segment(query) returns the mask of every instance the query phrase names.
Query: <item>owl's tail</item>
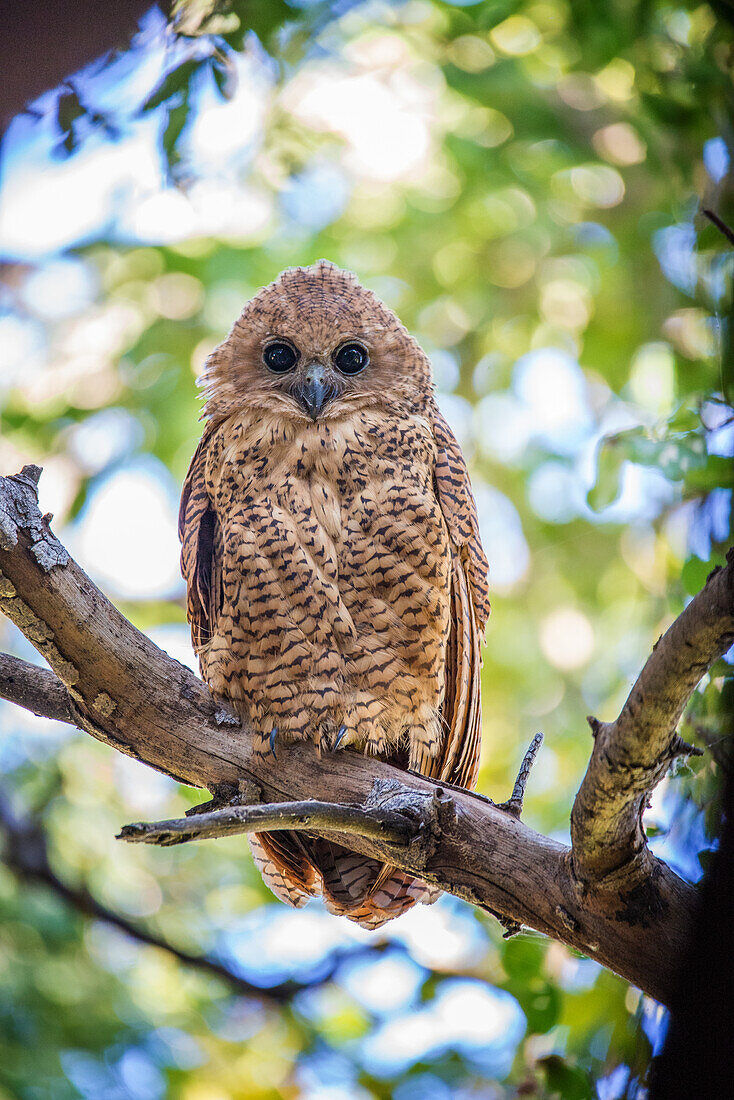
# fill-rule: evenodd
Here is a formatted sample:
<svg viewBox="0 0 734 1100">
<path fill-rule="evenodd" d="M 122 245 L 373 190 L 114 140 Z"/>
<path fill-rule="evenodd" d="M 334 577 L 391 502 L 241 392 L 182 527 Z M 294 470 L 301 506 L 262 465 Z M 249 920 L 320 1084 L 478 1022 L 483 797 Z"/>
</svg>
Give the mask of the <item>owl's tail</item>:
<svg viewBox="0 0 734 1100">
<path fill-rule="evenodd" d="M 436 900 L 440 891 L 400 870 L 369 857 L 352 852 L 328 840 L 304 837 L 295 833 L 259 833 L 249 838 L 254 858 L 265 883 L 279 899 L 295 907 L 302 907 L 311 896 L 322 895 L 327 909 L 337 915 L 342 915 L 368 929 L 375 929 L 406 911 L 417 902 L 428 904 Z"/>
</svg>

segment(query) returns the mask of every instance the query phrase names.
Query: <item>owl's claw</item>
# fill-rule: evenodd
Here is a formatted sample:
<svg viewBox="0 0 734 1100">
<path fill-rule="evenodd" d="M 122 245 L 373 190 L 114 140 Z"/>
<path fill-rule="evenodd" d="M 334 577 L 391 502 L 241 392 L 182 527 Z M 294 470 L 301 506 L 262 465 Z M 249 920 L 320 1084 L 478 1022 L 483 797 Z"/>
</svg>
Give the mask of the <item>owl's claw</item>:
<svg viewBox="0 0 734 1100">
<path fill-rule="evenodd" d="M 346 725 L 342 725 L 339 729 L 336 738 L 332 747 L 332 752 L 336 752 L 340 745 L 347 732 L 347 728 Z"/>
<path fill-rule="evenodd" d="M 274 726 L 270 734 L 269 739 L 270 750 L 274 758 L 277 759 L 275 748 L 275 743 L 278 732 L 278 727 Z"/>
</svg>

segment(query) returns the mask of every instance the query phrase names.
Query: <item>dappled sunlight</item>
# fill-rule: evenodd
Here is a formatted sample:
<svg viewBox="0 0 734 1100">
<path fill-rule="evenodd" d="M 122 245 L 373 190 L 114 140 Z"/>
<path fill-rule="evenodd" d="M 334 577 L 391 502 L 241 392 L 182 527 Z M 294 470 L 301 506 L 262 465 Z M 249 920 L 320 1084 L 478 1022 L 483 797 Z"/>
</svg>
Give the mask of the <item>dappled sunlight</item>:
<svg viewBox="0 0 734 1100">
<path fill-rule="evenodd" d="M 351 922 L 331 916 L 318 903 L 312 903 L 303 911 L 290 910 L 279 903 L 263 906 L 236 923 L 231 922 L 223 938 L 222 946 L 235 962 L 239 970 L 260 984 L 272 984 L 290 977 L 300 977 L 317 971 L 330 955 L 347 947 L 353 942 L 364 943 L 369 941 L 369 934 Z"/>
<path fill-rule="evenodd" d="M 483 544 L 492 563 L 490 567 L 492 572 L 491 587 L 498 592 L 509 592 L 524 576 L 530 563 L 530 552 L 522 527 L 521 517 L 509 499 L 492 487 L 479 485 L 475 493 Z"/>
<path fill-rule="evenodd" d="M 571 805 L 592 749 L 585 714 L 612 721 L 656 640 L 717 564 L 730 534 L 734 437 L 729 375 L 732 253 L 697 208 L 730 211 L 732 150 L 724 122 L 729 40 L 707 7 L 587 7 L 551 0 L 498 9 L 487 3 L 299 3 L 235 6 L 202 30 L 199 10 L 184 37 L 175 37 L 157 8 L 147 14 L 132 47 L 72 78 L 83 115 L 64 128 L 55 91 L 13 121 L 4 140 L 0 220 L 3 284 L 0 290 L 0 474 L 41 464 L 40 506 L 84 569 L 153 642 L 198 674 L 185 613 L 176 524 L 179 490 L 201 430 L 196 378 L 251 296 L 284 268 L 326 257 L 351 270 L 395 310 L 432 360 L 438 402 L 467 457 L 490 574 L 491 613 L 483 656 L 483 739 L 479 791 L 496 801 L 508 797 L 526 746 L 539 729 L 546 738 L 528 786 L 524 821 L 567 844 Z M 19 1074 L 32 1075 L 35 1095 L 134 1100 L 269 1100 L 275 1095 L 317 1100 L 411 1100 L 544 1095 L 642 1100 L 640 1076 L 666 1030 L 659 1006 L 589 959 L 535 934 L 504 939 L 495 918 L 454 897 L 416 906 L 372 935 L 313 902 L 298 912 L 276 902 L 264 886 L 242 836 L 157 850 L 114 841 L 127 820 L 175 817 L 207 797 L 74 730 L 1 703 L 0 767 L 14 812 L 41 823 L 53 872 L 135 926 L 252 983 L 249 991 L 74 909 L 51 891 L 0 864 L 0 915 L 8 964 L 0 973 L 0 1088 L 19 1095 Z M 660 784 L 644 817 L 652 850 L 689 881 L 699 881 L 710 854 L 719 764 L 709 750 Z M 686 739 L 713 738 L 724 665 L 695 694 Z M 4 650 L 39 660 L 16 628 L 0 625 Z"/>
<path fill-rule="evenodd" d="M 96 235 L 101 227 L 124 207 L 120 197 L 126 194 L 128 202 L 136 202 L 136 197 L 159 189 L 160 169 L 155 150 L 156 133 L 151 119 L 144 131 L 120 144 L 98 146 L 82 152 L 73 160 L 45 164 L 41 173 L 37 163 L 24 164 L 20 158 L 6 167 L 3 192 L 0 202 L 0 248 L 7 254 L 28 258 L 42 256 Z"/>
<path fill-rule="evenodd" d="M 175 489 L 165 471 L 149 459 L 111 473 L 94 488 L 76 526 L 68 533 L 67 542 L 84 568 L 113 594 L 130 599 L 165 598 L 182 591 L 183 585 L 179 572 Z"/>
<path fill-rule="evenodd" d="M 578 365 L 567 355 L 557 349 L 550 348 L 529 352 L 518 360 L 513 370 L 513 388 L 528 412 L 531 436 L 536 435 L 541 442 L 558 453 L 576 452 L 588 436 L 593 426 L 583 374 Z"/>
<path fill-rule="evenodd" d="M 395 953 L 388 953 L 373 959 L 368 958 L 348 960 L 339 968 L 339 983 L 367 1010 L 379 1016 L 391 1016 L 394 1012 L 408 1010 L 419 993 L 426 971 L 408 956 Z"/>
<path fill-rule="evenodd" d="M 403 942 L 410 950 L 412 958 L 420 965 L 440 970 L 467 969 L 481 958 L 486 948 L 487 940 L 486 934 L 480 923 L 454 899 L 446 897 L 429 907 L 417 905 L 388 927 L 388 935 Z"/>
<path fill-rule="evenodd" d="M 542 620 L 540 626 L 540 642 L 543 653 L 552 665 L 562 670 L 572 670 L 583 666 L 590 660 L 594 647 L 594 636 L 593 627 L 585 615 L 573 608 L 558 608 Z"/>
<path fill-rule="evenodd" d="M 438 71 L 413 57 L 407 43 L 397 35 L 370 35 L 353 43 L 345 56 L 351 64 L 349 69 L 331 62 L 308 65 L 283 89 L 283 103 L 294 116 L 311 127 L 339 134 L 346 143 L 345 163 L 356 176 L 379 181 L 393 181 L 417 176 L 427 166 L 435 138 L 437 101 L 440 78 Z"/>
<path fill-rule="evenodd" d="M 378 1028 L 365 1044 L 365 1056 L 380 1075 L 390 1075 L 414 1062 L 457 1048 L 471 1056 L 475 1055 L 486 1072 L 502 1077 L 508 1072 L 517 1044 L 525 1031 L 525 1021 L 520 1007 L 511 995 L 472 981 L 445 981 L 430 1006 L 392 1019 L 389 1024 Z"/>
</svg>

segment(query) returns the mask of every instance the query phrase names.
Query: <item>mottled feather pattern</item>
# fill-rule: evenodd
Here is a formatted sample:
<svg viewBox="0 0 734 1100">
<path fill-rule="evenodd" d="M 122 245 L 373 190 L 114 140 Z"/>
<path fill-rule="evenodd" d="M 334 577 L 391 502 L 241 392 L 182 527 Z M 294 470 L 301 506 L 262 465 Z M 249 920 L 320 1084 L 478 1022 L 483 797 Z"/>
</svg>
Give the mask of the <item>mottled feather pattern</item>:
<svg viewBox="0 0 734 1100">
<path fill-rule="evenodd" d="M 488 576 L 488 563 L 482 547 L 476 506 L 464 457 L 458 443 L 432 397 L 429 406 L 429 417 L 438 453 L 435 474 L 439 500 L 450 531 L 454 546 L 461 552 L 471 590 L 474 612 L 479 630 L 483 633 L 490 612 Z"/>
<path fill-rule="evenodd" d="M 350 748 L 443 780 L 473 786 L 480 753 L 479 645 L 489 609 L 485 560 L 468 475 L 461 451 L 433 399 L 429 361 L 392 312 L 350 275 L 323 261 L 311 268 L 291 269 L 249 302 L 224 344 L 210 357 L 205 374 L 207 425 L 186 479 L 181 504 L 182 569 L 187 582 L 188 613 L 202 674 L 215 695 L 229 700 L 254 731 L 256 753 L 277 768 L 277 744 L 308 738 L 322 751 Z M 326 840 L 291 833 L 261 834 L 252 840 L 253 853 L 267 884 L 280 899 L 297 906 L 320 892 L 330 910 L 374 929 L 419 901 L 434 901 L 437 891 L 410 876 Z M 347 340 L 356 340 L 369 352 L 369 366 L 354 378 L 343 378 L 334 367 L 336 350 Z M 318 416 L 308 415 L 298 398 L 306 369 L 315 363 L 329 396 Z M 272 374 L 263 363 L 263 351 L 273 339 L 289 341 L 299 360 L 290 372 Z"/>
</svg>

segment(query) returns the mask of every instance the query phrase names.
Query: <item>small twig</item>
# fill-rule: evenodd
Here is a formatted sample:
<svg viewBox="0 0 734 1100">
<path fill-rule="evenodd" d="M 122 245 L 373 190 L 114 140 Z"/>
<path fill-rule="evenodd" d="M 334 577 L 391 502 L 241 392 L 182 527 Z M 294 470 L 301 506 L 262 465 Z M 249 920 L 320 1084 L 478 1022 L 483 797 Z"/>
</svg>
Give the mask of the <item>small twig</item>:
<svg viewBox="0 0 734 1100">
<path fill-rule="evenodd" d="M 676 760 L 679 756 L 695 756 L 700 757 L 704 755 L 704 749 L 690 744 L 683 740 L 680 736 L 676 736 L 670 747 L 669 756 L 672 761 Z"/>
<path fill-rule="evenodd" d="M 505 941 L 521 933 L 523 928 L 522 924 L 507 918 L 499 917 L 499 922 L 504 929 L 502 937 Z"/>
<path fill-rule="evenodd" d="M 729 226 L 713 211 L 708 208 L 701 207 L 702 214 L 708 218 L 726 238 L 734 247 L 734 230 Z"/>
<path fill-rule="evenodd" d="M 180 819 L 157 822 L 143 822 L 124 825 L 117 839 L 134 842 L 169 846 L 195 840 L 215 838 L 237 834 L 284 830 L 347 833 L 404 846 L 417 838 L 421 825 L 398 812 L 321 802 L 315 800 L 248 806 L 230 806 Z"/>
<path fill-rule="evenodd" d="M 543 741 L 543 734 L 539 732 L 533 738 L 524 756 L 510 799 L 503 803 L 498 804 L 497 808 L 503 810 L 519 819 L 522 811 L 525 791 L 529 776 L 536 759 L 538 752 Z"/>
</svg>

